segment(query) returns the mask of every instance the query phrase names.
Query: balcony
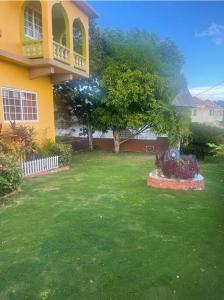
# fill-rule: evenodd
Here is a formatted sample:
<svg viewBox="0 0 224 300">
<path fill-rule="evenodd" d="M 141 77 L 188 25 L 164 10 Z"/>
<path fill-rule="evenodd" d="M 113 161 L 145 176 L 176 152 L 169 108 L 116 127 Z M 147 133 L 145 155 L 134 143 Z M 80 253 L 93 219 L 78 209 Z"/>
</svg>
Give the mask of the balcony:
<svg viewBox="0 0 224 300">
<path fill-rule="evenodd" d="M 66 73 L 77 74 L 85 77 L 88 76 L 88 61 L 87 57 L 88 52 L 87 45 L 88 38 L 85 27 L 79 17 L 77 17 L 71 22 L 68 18 L 67 13 L 62 3 L 57 3 L 53 4 L 51 9 L 52 33 L 51 31 L 47 37 L 44 33 L 42 18 L 42 3 L 38 0 L 36 1 L 26 1 L 23 8 L 23 43 L 22 50 L 24 59 L 27 60 L 26 64 L 30 64 L 36 67 L 54 67 L 56 72 L 60 73 L 64 72 Z"/>
<path fill-rule="evenodd" d="M 42 58 L 43 56 L 43 43 L 40 39 L 39 41 L 26 42 L 23 46 L 23 55 L 28 58 L 34 59 L 35 58 Z M 53 41 L 53 58 L 58 61 L 64 63 L 68 65 L 70 65 L 70 54 L 71 50 L 65 46 L 55 41 Z M 87 69 L 87 63 L 86 58 L 82 55 L 74 51 L 73 54 L 73 67 L 82 71 L 86 71 Z"/>
<path fill-rule="evenodd" d="M 32 40 L 34 41 L 25 42 L 23 46 L 23 55 L 28 58 L 39 58 L 43 57 L 43 44 L 42 40 Z"/>
<path fill-rule="evenodd" d="M 31 0 L 24 3 L 22 16 L 23 36 L 22 41 L 23 41 L 21 54 L 17 56 L 8 54 L 7 60 L 13 61 L 17 61 L 29 68 L 29 75 L 31 80 L 43 76 L 51 75 L 52 83 L 62 79 L 67 80 L 73 76 L 77 78 L 88 78 L 88 38 L 86 29 L 78 16 L 71 21 L 69 19 L 63 3 L 54 3 L 51 8 L 51 22 L 52 26 L 47 34 L 43 27 L 46 23 L 42 22 L 42 14 L 44 2 Z M 0 56 L 5 54 L 0 50 Z M 44 10 L 48 9 L 46 6 Z"/>
<path fill-rule="evenodd" d="M 53 41 L 53 55 L 54 59 L 55 59 L 61 62 L 68 64 L 70 64 L 70 48 L 69 50 L 66 46 L 62 45 L 59 43 L 55 41 Z"/>
<path fill-rule="evenodd" d="M 86 58 L 83 56 L 75 52 L 74 53 L 74 67 L 83 71 L 86 71 Z"/>
</svg>

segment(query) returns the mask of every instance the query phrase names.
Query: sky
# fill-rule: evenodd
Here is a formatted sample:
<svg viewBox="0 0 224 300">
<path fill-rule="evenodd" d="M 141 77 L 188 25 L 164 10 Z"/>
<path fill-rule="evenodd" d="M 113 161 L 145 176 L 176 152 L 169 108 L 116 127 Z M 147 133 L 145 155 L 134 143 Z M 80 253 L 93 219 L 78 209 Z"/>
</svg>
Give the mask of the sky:
<svg viewBox="0 0 224 300">
<path fill-rule="evenodd" d="M 189 89 L 194 96 L 200 94 L 201 99 L 224 100 L 224 2 L 186 1 L 173 2 L 167 1 L 125 1 L 91 1 L 90 4 L 99 14 L 98 23 L 100 27 L 120 28 L 127 30 L 138 27 L 138 28 L 154 32 L 162 38 L 168 38 L 174 41 L 184 57 L 185 61 L 183 71 L 187 80 Z M 206 90 L 221 82 L 223 83 L 205 92 Z"/>
</svg>

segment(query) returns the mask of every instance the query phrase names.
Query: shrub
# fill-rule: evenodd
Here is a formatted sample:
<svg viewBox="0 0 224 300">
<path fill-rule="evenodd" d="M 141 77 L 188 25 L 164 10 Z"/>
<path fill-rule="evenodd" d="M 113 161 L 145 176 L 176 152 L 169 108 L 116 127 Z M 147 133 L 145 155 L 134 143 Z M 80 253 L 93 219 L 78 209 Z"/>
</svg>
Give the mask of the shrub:
<svg viewBox="0 0 224 300">
<path fill-rule="evenodd" d="M 11 155 L 7 155 L 2 152 L 0 155 L 0 196 L 2 196 L 15 190 L 18 188 L 22 181 L 22 173 L 20 165 L 17 158 L 15 156 Z"/>
<path fill-rule="evenodd" d="M 38 150 L 38 156 L 42 157 L 46 157 L 58 155 L 59 157 L 59 163 L 61 166 L 65 166 L 70 165 L 72 157 L 72 146 L 69 144 L 62 144 L 56 143 L 52 140 L 47 138 L 43 140 L 43 141 L 39 147 Z"/>
<path fill-rule="evenodd" d="M 5 153 L 9 153 L 17 157 L 21 160 L 24 160 L 29 158 L 32 154 L 36 152 L 36 148 L 37 148 L 35 141 L 35 133 L 33 128 L 28 126 L 21 125 L 17 126 L 15 122 L 11 122 L 10 124 L 10 128 L 6 131 L 4 132 L 0 132 L 0 150 L 4 152 Z"/>
<path fill-rule="evenodd" d="M 218 157 L 224 157 L 224 144 L 222 144 L 218 145 L 209 143 L 208 146 L 209 146 L 211 150 L 210 153 L 215 156 Z"/>
<path fill-rule="evenodd" d="M 69 144 L 56 144 L 57 152 L 57 153 L 59 156 L 59 161 L 60 165 L 65 166 L 66 166 L 70 165 L 72 158 L 72 146 Z"/>
<path fill-rule="evenodd" d="M 220 144 L 224 144 L 224 129 L 210 126 L 202 124 L 196 123 L 192 123 L 191 126 L 191 135 L 188 146 L 183 147 L 183 152 L 187 154 L 189 153 L 193 154 L 197 156 L 197 158 L 203 158 L 207 155 L 211 155 L 210 150 L 208 143 Z"/>
<path fill-rule="evenodd" d="M 199 167 L 196 159 L 192 156 L 182 156 L 177 160 L 167 159 L 165 153 L 161 153 L 156 155 L 156 164 L 157 168 L 159 168 L 165 177 L 169 178 L 186 179 L 190 179 L 195 177 L 199 172 Z"/>
<path fill-rule="evenodd" d="M 38 155 L 42 157 L 47 157 L 57 155 L 57 145 L 53 140 L 49 138 L 45 138 L 42 142 L 38 148 Z"/>
</svg>

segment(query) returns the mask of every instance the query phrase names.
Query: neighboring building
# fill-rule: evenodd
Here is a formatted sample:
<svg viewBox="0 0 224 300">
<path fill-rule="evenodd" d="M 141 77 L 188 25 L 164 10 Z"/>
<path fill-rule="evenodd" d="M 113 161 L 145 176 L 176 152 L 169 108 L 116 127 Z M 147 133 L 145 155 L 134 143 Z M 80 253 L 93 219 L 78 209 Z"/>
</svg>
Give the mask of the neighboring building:
<svg viewBox="0 0 224 300">
<path fill-rule="evenodd" d="M 55 139 L 53 97 L 52 84 L 61 82 L 74 78 L 88 78 L 89 74 L 89 48 L 88 23 L 89 19 L 97 16 L 96 12 L 86 3 L 82 1 L 49 1 L 43 0 L 39 1 L 0 1 L 0 123 L 5 130 L 11 121 L 15 121 L 19 124 L 31 125 L 37 133 L 39 140 L 43 135 Z"/>
<path fill-rule="evenodd" d="M 182 110 L 186 109 L 190 109 L 191 113 L 191 118 L 192 122 L 202 123 L 213 126 L 222 127 L 223 125 L 224 119 L 224 108 L 218 105 L 214 102 L 209 100 L 202 100 L 196 97 L 192 97 L 188 89 L 187 88 L 183 90 L 174 98 L 173 102 L 173 106 L 177 109 Z"/>
<path fill-rule="evenodd" d="M 177 110 L 182 110 L 180 111 L 191 109 L 195 106 L 194 105 L 193 98 L 189 91 L 190 90 L 186 87 L 181 90 L 180 91 L 173 100 L 172 104 L 176 111 Z"/>
<path fill-rule="evenodd" d="M 204 123 L 205 124 L 218 127 L 222 127 L 223 125 L 224 112 L 224 108 L 223 108 L 212 101 L 208 100 L 202 100 L 196 97 L 193 97 L 194 104 L 194 108 L 192 108 L 192 114 L 191 116 L 192 122 Z"/>
</svg>

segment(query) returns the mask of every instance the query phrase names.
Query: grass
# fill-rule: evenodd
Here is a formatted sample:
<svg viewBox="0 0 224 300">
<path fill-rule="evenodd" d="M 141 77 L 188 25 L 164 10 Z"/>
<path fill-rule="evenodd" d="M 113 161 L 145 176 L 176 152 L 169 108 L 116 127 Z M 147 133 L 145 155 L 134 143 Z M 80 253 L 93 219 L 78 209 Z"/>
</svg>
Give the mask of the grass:
<svg viewBox="0 0 224 300">
<path fill-rule="evenodd" d="M 13 197 L 11 202 L 1 206 L 0 211 L 1 236 L 0 249 L 0 300 L 68 299 L 115 300 L 137 299 L 162 300 L 176 299 L 185 300 L 224 300 L 224 173 L 223 164 L 211 162 L 202 164 L 202 172 L 206 179 L 206 191 L 185 192 L 160 190 L 145 186 L 147 173 L 154 168 L 152 156 L 144 154 L 123 154 L 101 153 L 89 153 L 75 154 L 71 169 L 66 172 L 26 180 L 22 187 L 22 192 Z"/>
</svg>

